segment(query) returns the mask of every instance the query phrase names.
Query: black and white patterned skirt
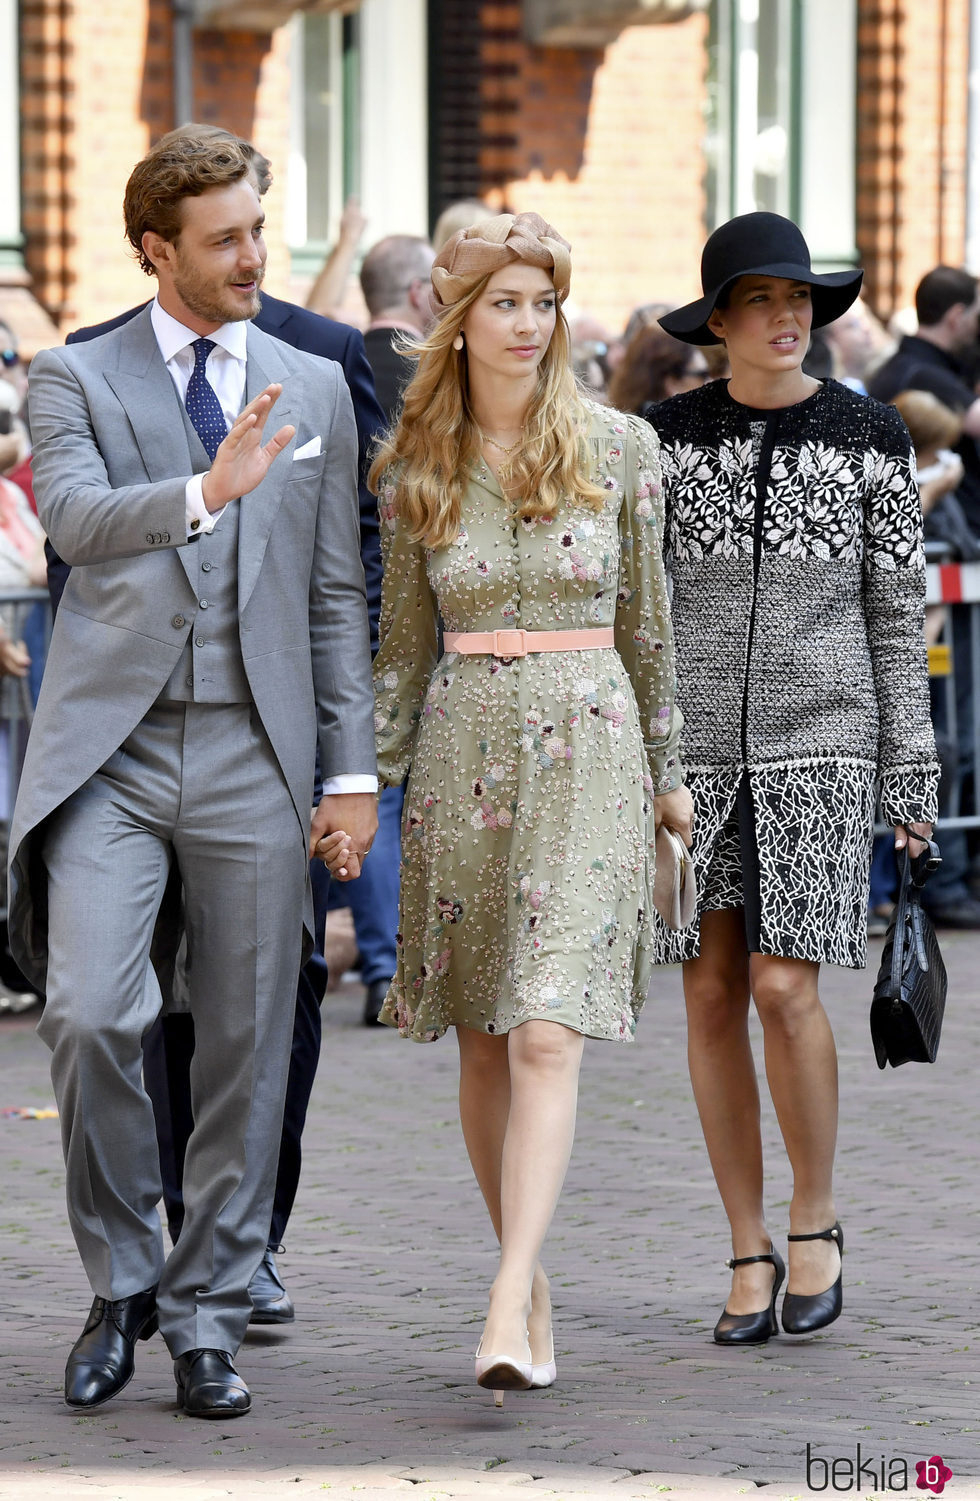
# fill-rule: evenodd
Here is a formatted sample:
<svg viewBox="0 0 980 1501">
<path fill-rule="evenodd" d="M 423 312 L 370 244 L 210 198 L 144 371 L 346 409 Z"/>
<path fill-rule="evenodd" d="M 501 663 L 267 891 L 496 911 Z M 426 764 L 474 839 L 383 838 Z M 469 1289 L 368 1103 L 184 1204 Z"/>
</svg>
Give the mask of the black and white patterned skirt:
<svg viewBox="0 0 980 1501">
<path fill-rule="evenodd" d="M 862 969 L 866 961 L 868 887 L 876 791 L 876 769 L 872 763 L 854 760 L 822 760 L 761 766 L 689 769 L 688 781 L 695 807 L 694 856 L 699 896 L 697 918 L 683 933 L 672 933 L 657 920 L 654 963 L 672 963 L 697 956 L 701 914 L 704 910 L 744 909 L 747 951 Z"/>
</svg>

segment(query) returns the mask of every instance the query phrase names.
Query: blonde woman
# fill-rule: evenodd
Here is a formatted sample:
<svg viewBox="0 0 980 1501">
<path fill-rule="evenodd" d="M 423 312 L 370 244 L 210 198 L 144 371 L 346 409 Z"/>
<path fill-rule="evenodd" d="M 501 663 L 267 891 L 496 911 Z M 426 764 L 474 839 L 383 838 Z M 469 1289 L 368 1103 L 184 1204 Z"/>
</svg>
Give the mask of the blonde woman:
<svg viewBox="0 0 980 1501">
<path fill-rule="evenodd" d="M 375 664 L 380 775 L 388 784 L 408 779 L 403 828 L 402 905 L 398 965 L 381 1018 L 415 1041 L 433 1040 L 455 1027 L 460 1059 L 460 1116 L 466 1147 L 501 1248 L 476 1366 L 478 1383 L 495 1391 L 547 1386 L 555 1379 L 549 1286 L 538 1259 L 563 1183 L 573 1140 L 579 1067 L 585 1038 L 630 1039 L 646 994 L 654 829 L 661 817 L 690 839 L 690 805 L 678 759 L 672 639 L 661 553 L 662 519 L 657 443 L 647 425 L 582 399 L 575 387 L 562 304 L 569 287 L 569 246 L 539 215 L 503 215 L 452 236 L 432 268 L 437 321 L 421 346 L 399 424 L 371 471 L 380 493 L 385 564 L 380 651 Z M 359 857 L 337 836 L 321 849 L 331 867 L 352 875 Z M 437 659 L 437 622 L 442 616 L 445 652 Z"/>
</svg>

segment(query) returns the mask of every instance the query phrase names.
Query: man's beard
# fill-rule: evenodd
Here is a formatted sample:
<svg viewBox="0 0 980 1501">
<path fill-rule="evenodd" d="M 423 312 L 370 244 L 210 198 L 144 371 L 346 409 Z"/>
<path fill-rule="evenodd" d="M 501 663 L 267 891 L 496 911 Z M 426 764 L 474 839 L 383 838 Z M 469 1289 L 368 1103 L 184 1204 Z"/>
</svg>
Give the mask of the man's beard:
<svg viewBox="0 0 980 1501">
<path fill-rule="evenodd" d="M 188 310 L 203 320 L 219 324 L 227 322 L 249 320 L 256 316 L 261 307 L 259 291 L 265 272 L 264 266 L 257 269 L 252 278 L 256 284 L 255 290 L 248 302 L 244 304 L 238 296 L 226 304 L 220 301 L 216 289 L 193 272 L 178 270 L 174 276 L 174 288 Z M 224 283 L 225 288 L 231 284 Z"/>
</svg>

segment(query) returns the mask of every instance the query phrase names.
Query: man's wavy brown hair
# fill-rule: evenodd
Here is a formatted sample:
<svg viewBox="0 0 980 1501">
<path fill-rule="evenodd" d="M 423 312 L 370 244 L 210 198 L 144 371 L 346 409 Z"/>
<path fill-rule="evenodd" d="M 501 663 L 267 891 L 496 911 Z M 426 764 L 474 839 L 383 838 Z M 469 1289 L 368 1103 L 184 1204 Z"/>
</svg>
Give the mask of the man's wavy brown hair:
<svg viewBox="0 0 980 1501">
<path fill-rule="evenodd" d="M 142 236 L 150 230 L 174 245 L 178 242 L 182 226 L 183 199 L 200 195 L 213 188 L 231 185 L 254 173 L 253 153 L 248 144 L 223 133 L 214 135 L 175 131 L 158 142 L 134 168 L 127 183 L 124 201 L 124 215 L 126 235 L 143 270 L 150 276 L 156 273 L 142 246 Z"/>
</svg>

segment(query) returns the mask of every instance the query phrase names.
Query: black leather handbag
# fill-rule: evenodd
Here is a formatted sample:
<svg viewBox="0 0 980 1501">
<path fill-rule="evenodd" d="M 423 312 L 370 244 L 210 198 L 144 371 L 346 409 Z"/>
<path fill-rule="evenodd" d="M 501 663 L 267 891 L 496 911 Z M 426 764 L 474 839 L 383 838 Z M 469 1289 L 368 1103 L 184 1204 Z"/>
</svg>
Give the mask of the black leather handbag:
<svg viewBox="0 0 980 1501">
<path fill-rule="evenodd" d="M 871 1033 L 878 1067 L 884 1069 L 887 1063 L 895 1067 L 909 1061 L 934 1062 L 937 1054 L 947 992 L 947 975 L 933 924 L 921 905 L 921 890 L 929 874 L 942 864 L 937 844 L 909 832 L 909 837 L 925 847 L 914 858 L 907 843 L 902 855 L 897 905 L 887 932 L 870 1012 Z"/>
</svg>

